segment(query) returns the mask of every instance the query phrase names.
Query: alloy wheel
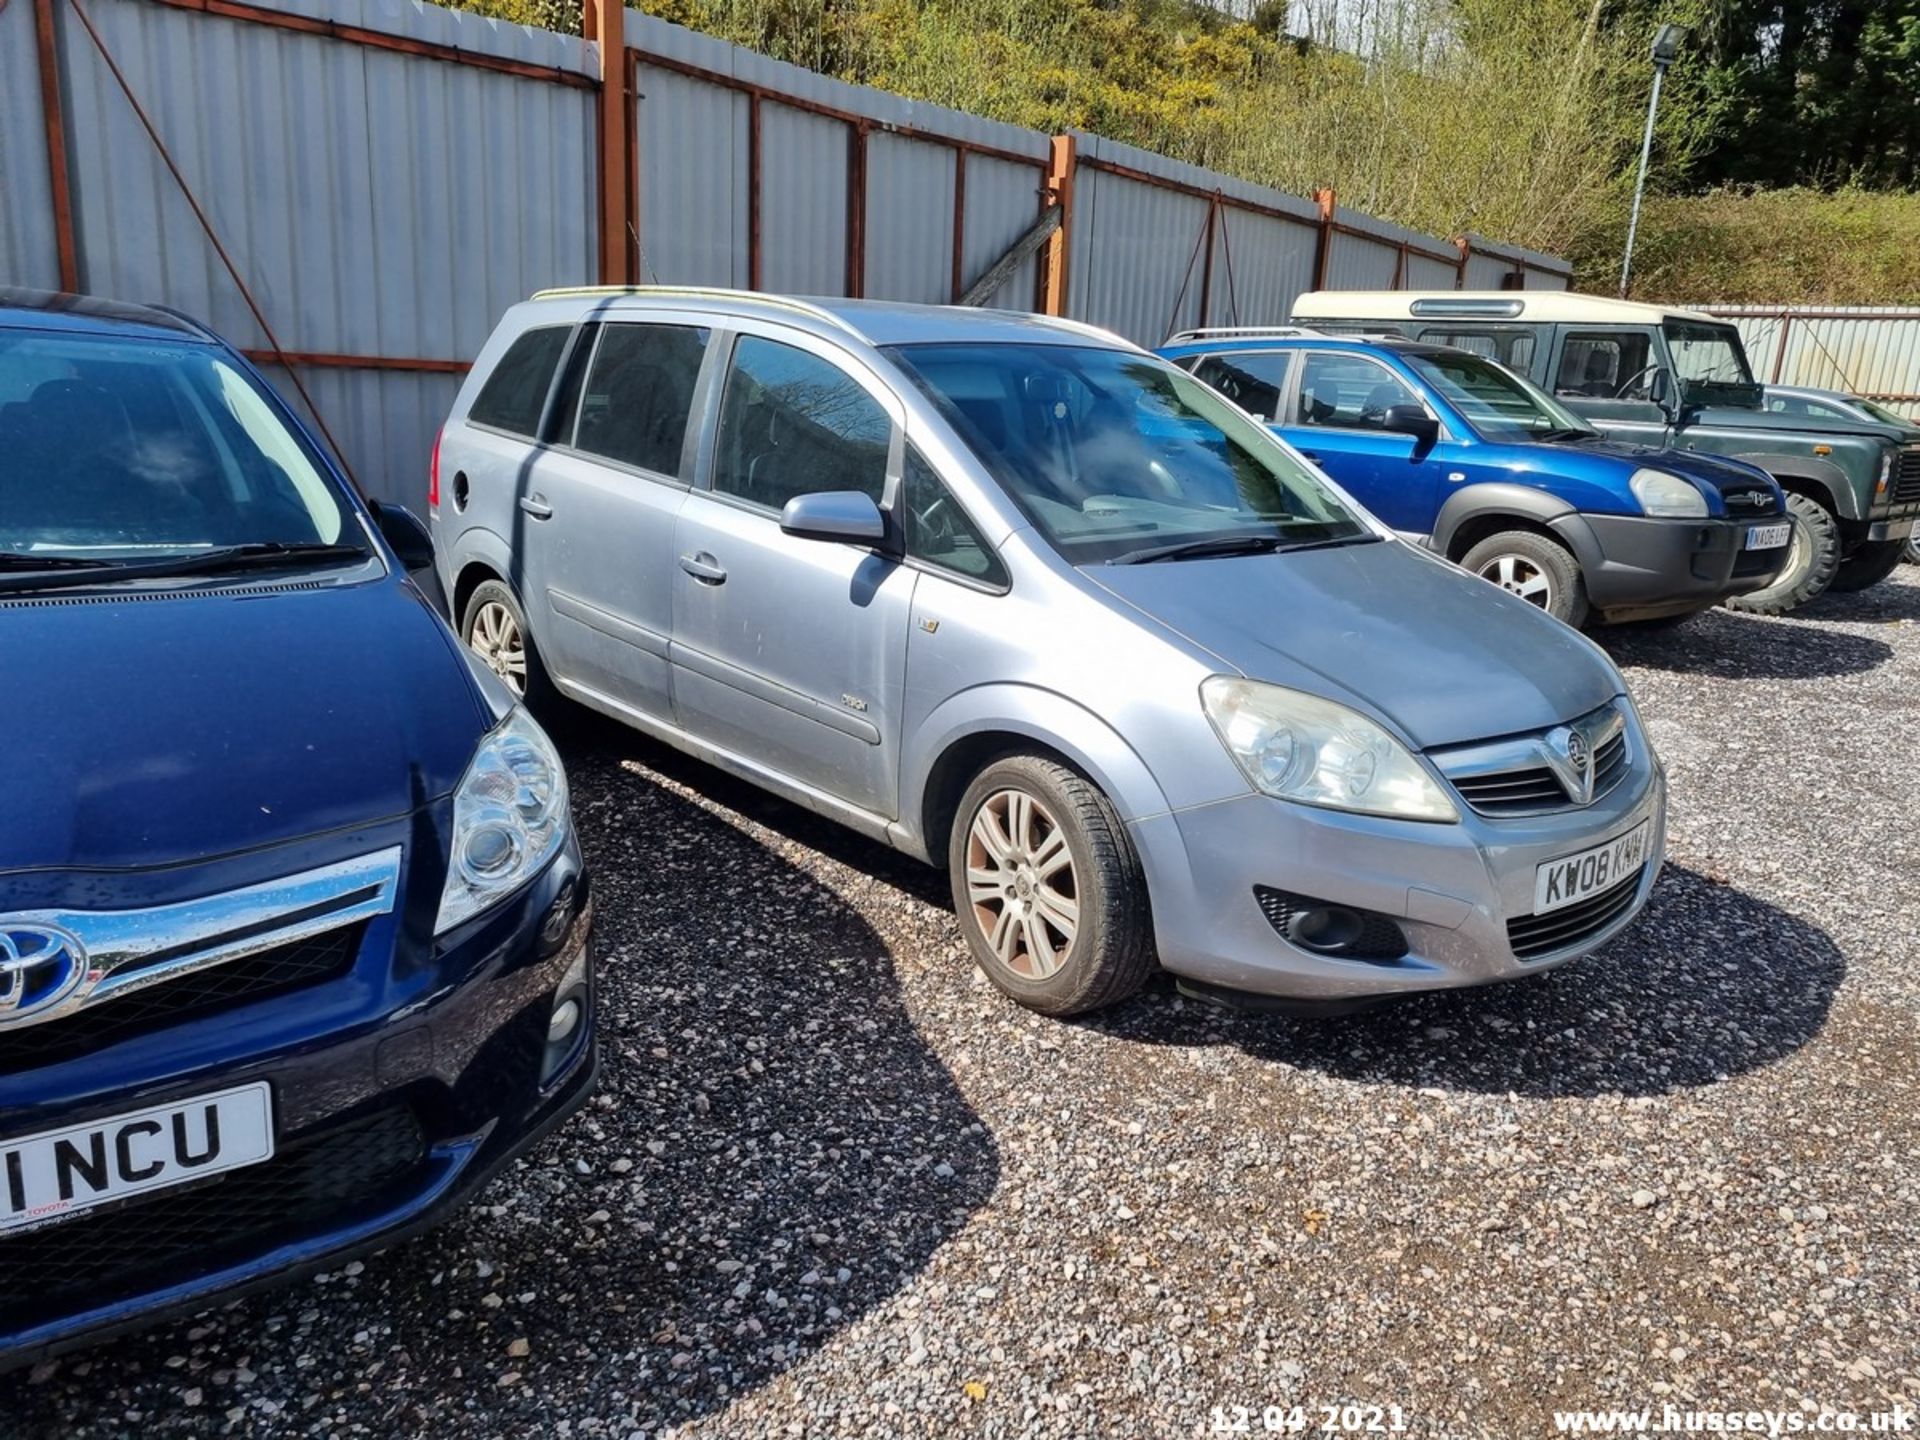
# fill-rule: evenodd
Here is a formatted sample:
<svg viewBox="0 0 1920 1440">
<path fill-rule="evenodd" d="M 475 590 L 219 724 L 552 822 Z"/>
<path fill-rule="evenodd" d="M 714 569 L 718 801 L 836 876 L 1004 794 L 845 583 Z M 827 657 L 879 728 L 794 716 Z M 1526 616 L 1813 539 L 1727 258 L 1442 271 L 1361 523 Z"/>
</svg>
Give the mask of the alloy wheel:
<svg viewBox="0 0 1920 1440">
<path fill-rule="evenodd" d="M 1025 791 L 1007 789 L 991 794 L 976 812 L 969 830 L 966 851 L 967 892 L 981 931 L 994 955 L 1012 973 L 1027 980 L 1044 981 L 1060 971 L 1071 949 L 1080 925 L 1077 874 L 1064 829 L 1043 804 Z"/>
<path fill-rule="evenodd" d="M 1481 566 L 1478 574 L 1483 578 L 1543 609 L 1551 609 L 1554 596 L 1550 577 L 1543 569 L 1525 556 L 1508 554 L 1494 557 Z"/>
<path fill-rule="evenodd" d="M 490 601 L 475 611 L 467 644 L 517 695 L 525 696 L 527 661 L 525 644 L 518 621 L 507 606 L 497 601 Z"/>
</svg>

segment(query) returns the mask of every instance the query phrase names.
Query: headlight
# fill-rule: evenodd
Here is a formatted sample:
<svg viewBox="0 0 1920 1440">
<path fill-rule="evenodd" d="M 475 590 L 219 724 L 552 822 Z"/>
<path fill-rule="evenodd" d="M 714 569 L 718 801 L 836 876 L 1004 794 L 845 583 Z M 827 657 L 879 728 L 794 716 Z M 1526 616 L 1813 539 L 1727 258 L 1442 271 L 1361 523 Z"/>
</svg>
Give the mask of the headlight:
<svg viewBox="0 0 1920 1440">
<path fill-rule="evenodd" d="M 1890 451 L 1884 455 L 1879 477 L 1876 486 L 1876 496 L 1882 494 L 1888 489 L 1894 472 L 1896 455 Z"/>
<path fill-rule="evenodd" d="M 1213 675 L 1201 685 L 1202 704 L 1217 734 L 1250 782 L 1267 795 L 1333 809 L 1430 821 L 1458 821 L 1457 809 L 1416 758 L 1392 736 L 1363 715 L 1343 706 L 1270 683 Z"/>
<path fill-rule="evenodd" d="M 434 933 L 441 934 L 500 901 L 537 873 L 562 846 L 568 826 L 568 796 L 564 768 L 549 739 L 523 708 L 516 707 L 481 743 L 455 793 L 451 854 Z"/>
<path fill-rule="evenodd" d="M 1661 470 L 1642 468 L 1636 470 L 1630 478 L 1630 488 L 1647 516 L 1682 518 L 1704 518 L 1708 512 L 1706 499 L 1699 489 L 1680 477 Z"/>
</svg>

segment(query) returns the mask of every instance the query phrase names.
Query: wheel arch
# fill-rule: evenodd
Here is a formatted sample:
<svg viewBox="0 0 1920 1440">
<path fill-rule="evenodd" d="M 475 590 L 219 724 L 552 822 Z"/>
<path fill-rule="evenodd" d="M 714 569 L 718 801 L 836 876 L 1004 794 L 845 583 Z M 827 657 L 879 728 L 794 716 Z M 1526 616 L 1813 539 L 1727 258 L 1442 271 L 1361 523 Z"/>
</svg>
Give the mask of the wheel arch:
<svg viewBox="0 0 1920 1440">
<path fill-rule="evenodd" d="M 1023 684 L 998 684 L 973 688 L 945 701 L 918 729 L 924 739 L 902 755 L 902 848 L 943 866 L 950 827 L 962 793 L 980 769 L 1001 755 L 1012 753 L 1044 754 L 1081 773 L 1108 798 L 1124 823 L 1167 811 L 1170 807 L 1158 781 L 1135 750 L 1100 716 L 1059 694 Z"/>
<path fill-rule="evenodd" d="M 1759 453 L 1740 453 L 1733 457 L 1766 470 L 1784 490 L 1814 500 L 1839 519 L 1859 519 L 1863 517 L 1854 489 L 1845 472 L 1839 467 L 1816 457 Z"/>
<path fill-rule="evenodd" d="M 1450 495 L 1436 518 L 1431 547 L 1456 564 L 1472 546 L 1489 536 L 1505 530 L 1528 530 L 1573 549 L 1584 566 L 1587 562 L 1579 544 L 1561 530 L 1568 517 L 1578 517 L 1578 509 L 1565 500 L 1536 488 L 1506 483 L 1466 486 Z"/>
</svg>

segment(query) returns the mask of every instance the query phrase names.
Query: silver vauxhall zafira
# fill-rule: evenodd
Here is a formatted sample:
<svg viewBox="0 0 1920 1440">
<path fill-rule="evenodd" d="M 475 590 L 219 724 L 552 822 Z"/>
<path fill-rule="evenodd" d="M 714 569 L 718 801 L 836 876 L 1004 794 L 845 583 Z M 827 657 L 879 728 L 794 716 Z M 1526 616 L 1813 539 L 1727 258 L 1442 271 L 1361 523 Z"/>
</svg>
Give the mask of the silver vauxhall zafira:
<svg viewBox="0 0 1920 1440">
<path fill-rule="evenodd" d="M 1665 777 L 1614 664 L 1576 631 L 1393 535 L 1259 423 L 1181 371 L 1103 331 L 1032 315 L 692 290 L 547 292 L 507 312 L 459 394 L 436 449 L 430 504 L 441 579 L 466 643 L 533 703 L 566 696 L 949 871 L 960 924 L 984 973 L 1017 1002 L 1054 1015 L 1082 1012 L 1126 997 L 1158 966 L 1205 996 L 1323 1005 L 1522 977 L 1588 953 L 1629 925 L 1653 887 L 1664 849 Z"/>
</svg>

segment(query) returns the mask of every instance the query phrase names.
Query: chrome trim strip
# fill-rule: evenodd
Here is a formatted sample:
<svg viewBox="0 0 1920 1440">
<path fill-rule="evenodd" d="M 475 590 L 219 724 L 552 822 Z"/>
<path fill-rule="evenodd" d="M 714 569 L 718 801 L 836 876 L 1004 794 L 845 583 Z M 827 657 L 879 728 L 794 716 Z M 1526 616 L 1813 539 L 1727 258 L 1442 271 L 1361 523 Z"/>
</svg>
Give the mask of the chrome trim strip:
<svg viewBox="0 0 1920 1440">
<path fill-rule="evenodd" d="M 1624 710 L 1618 702 L 1610 702 L 1566 725 L 1532 735 L 1430 752 L 1429 757 L 1449 781 L 1487 779 L 1506 774 L 1544 769 L 1553 775 L 1568 798 L 1561 803 L 1493 812 L 1488 818 L 1522 818 L 1529 814 L 1553 813 L 1589 805 L 1611 791 L 1625 778 L 1634 758 L 1632 739 L 1626 735 L 1627 753 L 1611 784 L 1584 796 L 1582 775 L 1571 765 L 1565 745 L 1565 735 L 1576 731 L 1586 744 L 1588 758 L 1586 774 L 1591 777 L 1594 757 L 1617 736 L 1624 736 L 1627 727 Z"/>
<path fill-rule="evenodd" d="M 55 1021 L 86 1007 L 394 910 L 403 850 L 397 845 L 365 856 L 205 898 L 136 910 L 108 911 L 36 910 L 0 916 L 0 932 L 10 925 L 55 927 L 73 937 L 85 951 L 85 973 L 75 990 L 54 1008 L 10 1020 L 0 1017 L 0 1032 Z"/>
</svg>

